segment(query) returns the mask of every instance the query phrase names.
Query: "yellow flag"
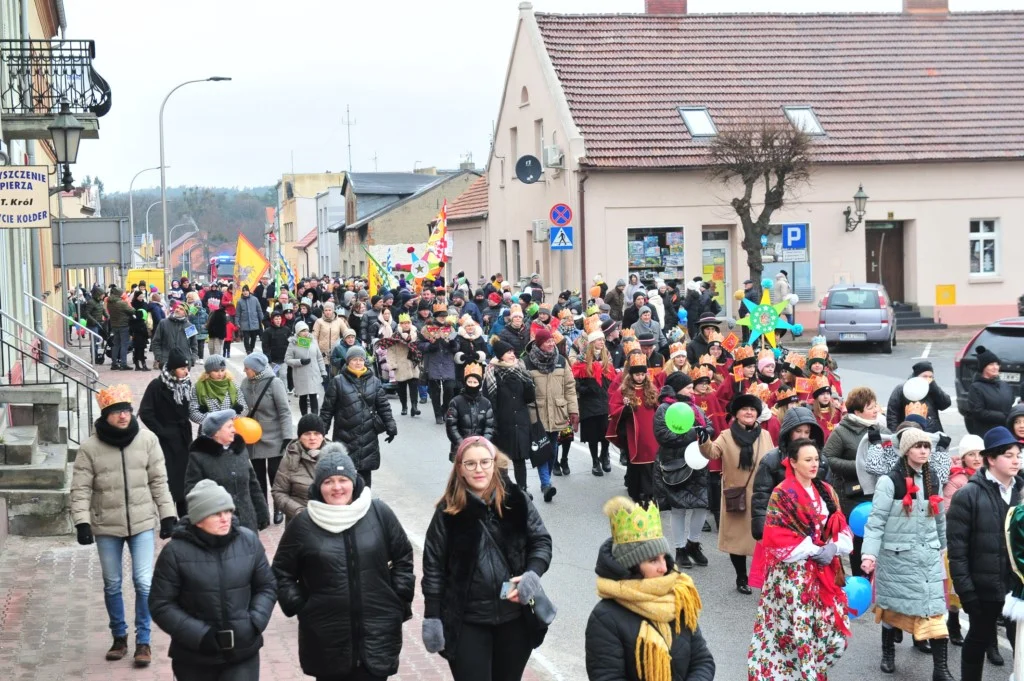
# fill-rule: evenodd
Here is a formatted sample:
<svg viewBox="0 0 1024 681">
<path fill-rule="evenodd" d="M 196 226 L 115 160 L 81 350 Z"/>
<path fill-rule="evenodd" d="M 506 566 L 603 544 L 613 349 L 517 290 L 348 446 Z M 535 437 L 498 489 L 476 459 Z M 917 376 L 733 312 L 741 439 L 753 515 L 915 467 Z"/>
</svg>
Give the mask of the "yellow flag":
<svg viewBox="0 0 1024 681">
<path fill-rule="evenodd" d="M 234 278 L 239 291 L 243 285 L 248 285 L 250 290 L 254 289 L 269 268 L 269 262 L 259 250 L 255 248 L 244 235 L 239 234 L 236 249 L 236 257 L 234 273 Z"/>
<path fill-rule="evenodd" d="M 368 263 L 367 273 L 368 287 L 368 292 L 371 298 L 376 295 L 377 295 L 379 286 L 379 275 L 377 271 L 375 260 L 371 257 Z"/>
</svg>

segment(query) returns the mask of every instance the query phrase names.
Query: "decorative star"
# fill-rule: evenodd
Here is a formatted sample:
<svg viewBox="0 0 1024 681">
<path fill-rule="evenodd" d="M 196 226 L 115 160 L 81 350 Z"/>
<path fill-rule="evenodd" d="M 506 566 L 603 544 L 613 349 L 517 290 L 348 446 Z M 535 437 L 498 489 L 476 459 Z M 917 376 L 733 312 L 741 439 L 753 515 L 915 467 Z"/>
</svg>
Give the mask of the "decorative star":
<svg viewBox="0 0 1024 681">
<path fill-rule="evenodd" d="M 782 312 L 789 306 L 789 302 L 785 300 L 773 305 L 771 301 L 769 289 L 763 288 L 760 304 L 755 304 L 744 298 L 743 303 L 749 313 L 746 317 L 737 321 L 738 325 L 748 327 L 751 333 L 749 343 L 752 347 L 760 336 L 764 336 L 773 348 L 777 347 L 776 329 L 793 330 L 796 325 L 792 325 L 782 316 Z"/>
</svg>

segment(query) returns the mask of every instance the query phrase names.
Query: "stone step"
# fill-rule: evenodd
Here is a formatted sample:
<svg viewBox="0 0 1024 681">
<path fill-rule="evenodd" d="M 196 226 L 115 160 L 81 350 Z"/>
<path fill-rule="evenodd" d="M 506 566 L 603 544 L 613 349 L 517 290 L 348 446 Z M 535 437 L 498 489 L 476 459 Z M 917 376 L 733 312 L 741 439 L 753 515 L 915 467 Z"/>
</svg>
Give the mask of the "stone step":
<svg viewBox="0 0 1024 681">
<path fill-rule="evenodd" d="M 934 322 L 932 318 L 922 318 L 912 319 L 900 319 L 897 323 L 897 332 L 908 330 L 926 330 L 931 329 L 940 330 L 948 328 L 946 324 Z"/>
<path fill-rule="evenodd" d="M 57 385 L 43 385 L 24 384 L 20 385 L 0 385 L 0 403 L 17 404 L 51 404 L 60 407 L 65 396 L 65 389 Z"/>
<path fill-rule="evenodd" d="M 10 535 L 33 536 L 57 536 L 73 534 L 74 530 L 70 510 L 70 489 L 72 474 L 72 464 L 67 464 L 64 485 L 58 489 L 0 490 L 0 499 L 6 500 L 7 512 L 7 529 Z"/>
<path fill-rule="evenodd" d="M 38 451 L 39 437 L 39 430 L 37 426 L 29 425 L 25 426 L 9 426 L 0 431 L 0 465 L 27 465 L 33 463 Z"/>
<path fill-rule="evenodd" d="M 30 464 L 12 465 L 0 465 L 0 492 L 17 489 L 61 489 L 66 485 L 69 478 L 67 447 L 62 444 L 45 444 L 37 446 L 37 451 Z"/>
<path fill-rule="evenodd" d="M 920 312 L 916 310 L 907 310 L 905 311 L 895 311 L 895 318 L 898 320 L 915 319 L 919 319 L 923 317 Z"/>
</svg>

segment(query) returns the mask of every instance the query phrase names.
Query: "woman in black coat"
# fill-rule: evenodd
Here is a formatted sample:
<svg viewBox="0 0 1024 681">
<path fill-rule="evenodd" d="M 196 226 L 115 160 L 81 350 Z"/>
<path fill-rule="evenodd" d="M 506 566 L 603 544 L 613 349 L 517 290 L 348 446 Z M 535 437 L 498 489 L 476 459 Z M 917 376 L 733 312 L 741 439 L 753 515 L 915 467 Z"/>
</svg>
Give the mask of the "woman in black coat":
<svg viewBox="0 0 1024 681">
<path fill-rule="evenodd" d="M 463 439 L 476 434 L 492 441 L 495 429 L 495 418 L 491 403 L 487 397 L 483 396 L 481 383 L 483 368 L 480 363 L 474 362 L 465 366 L 462 392 L 454 397 L 448 407 L 445 417 L 446 432 L 451 443 L 450 461 L 454 461 L 455 454 Z"/>
<path fill-rule="evenodd" d="M 371 490 L 362 483 L 354 464 L 341 445 L 333 443 L 321 449 L 306 511 L 295 516 L 286 527 L 273 561 L 282 611 L 289 617 L 299 615 L 299 656 L 303 673 L 321 679 L 382 679 L 397 673 L 402 645 L 402 623 L 412 617 L 411 604 L 414 594 L 413 548 L 393 511 L 381 500 L 373 499 Z"/>
<path fill-rule="evenodd" d="M 505 468 L 507 460 L 488 440 L 474 436 L 465 439 L 457 452 L 444 495 L 434 512 L 424 543 L 422 588 L 425 601 L 423 637 L 427 652 L 440 652 L 448 661 L 455 681 L 516 681 L 521 678 L 533 648 L 540 644 L 544 633 L 531 628 L 524 605 L 543 595 L 540 579 L 551 564 L 552 541 L 534 505 L 521 489 L 508 483 Z M 514 585 L 508 593 L 502 588 L 508 581 Z"/>
<path fill-rule="evenodd" d="M 333 441 L 342 443 L 353 460 L 366 485 L 370 487 L 372 471 L 379 469 L 381 461 L 378 433 L 387 432 L 386 442 L 391 443 L 397 434 L 397 427 L 392 414 L 391 408 L 380 379 L 365 367 L 366 353 L 360 346 L 353 346 L 346 354 L 346 367 L 329 383 L 320 416 L 326 430 L 334 423 Z"/>
<path fill-rule="evenodd" d="M 234 504 L 227 491 L 208 479 L 196 485 L 189 497 L 189 516 L 182 518 L 156 560 L 148 602 L 153 621 L 172 638 L 169 650 L 174 676 L 178 679 L 236 679 L 259 680 L 259 651 L 263 644 L 262 633 L 268 625 L 276 599 L 275 581 L 262 544 L 255 533 L 241 526 L 232 512 Z"/>
<path fill-rule="evenodd" d="M 999 378 L 1000 364 L 998 356 L 979 345 L 978 350 L 978 373 L 968 389 L 968 410 L 966 423 L 971 434 L 982 436 L 992 428 L 1006 425 L 1015 397 L 1012 388 Z"/>
<path fill-rule="evenodd" d="M 192 384 L 189 375 L 188 361 L 178 349 L 172 349 L 159 375 L 148 384 L 139 407 L 139 418 L 158 438 L 164 455 L 169 489 L 176 505 L 178 517 L 186 514 L 185 493 L 186 468 L 189 460 L 189 450 L 192 439 L 192 428 L 189 413 Z"/>
<path fill-rule="evenodd" d="M 291 329 L 287 326 L 282 311 L 274 310 L 270 317 L 270 324 L 264 332 L 262 339 L 262 350 L 280 378 L 285 379 L 277 368 L 284 363 L 289 339 L 292 334 Z"/>
<path fill-rule="evenodd" d="M 535 467 L 548 460 L 548 451 L 532 451 L 530 433 L 531 415 L 536 415 L 536 394 L 533 379 L 522 367 L 517 360 L 514 347 L 498 338 L 492 344 L 496 355 L 488 364 L 484 377 L 484 391 L 491 404 L 495 417 L 494 445 L 513 462 L 515 482 L 524 492 L 527 487 L 527 475 L 526 462 L 531 461 Z"/>
</svg>

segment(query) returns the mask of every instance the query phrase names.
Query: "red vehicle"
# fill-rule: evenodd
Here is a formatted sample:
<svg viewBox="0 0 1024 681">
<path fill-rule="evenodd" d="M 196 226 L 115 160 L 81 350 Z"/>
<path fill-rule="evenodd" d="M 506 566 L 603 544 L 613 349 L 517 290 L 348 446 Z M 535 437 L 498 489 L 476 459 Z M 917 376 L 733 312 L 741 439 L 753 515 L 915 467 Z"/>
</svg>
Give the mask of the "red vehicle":
<svg viewBox="0 0 1024 681">
<path fill-rule="evenodd" d="M 235 255 L 221 255 L 210 258 L 209 271 L 209 280 L 212 282 L 221 279 L 228 280 L 233 279 L 234 275 L 235 259 Z"/>
</svg>

